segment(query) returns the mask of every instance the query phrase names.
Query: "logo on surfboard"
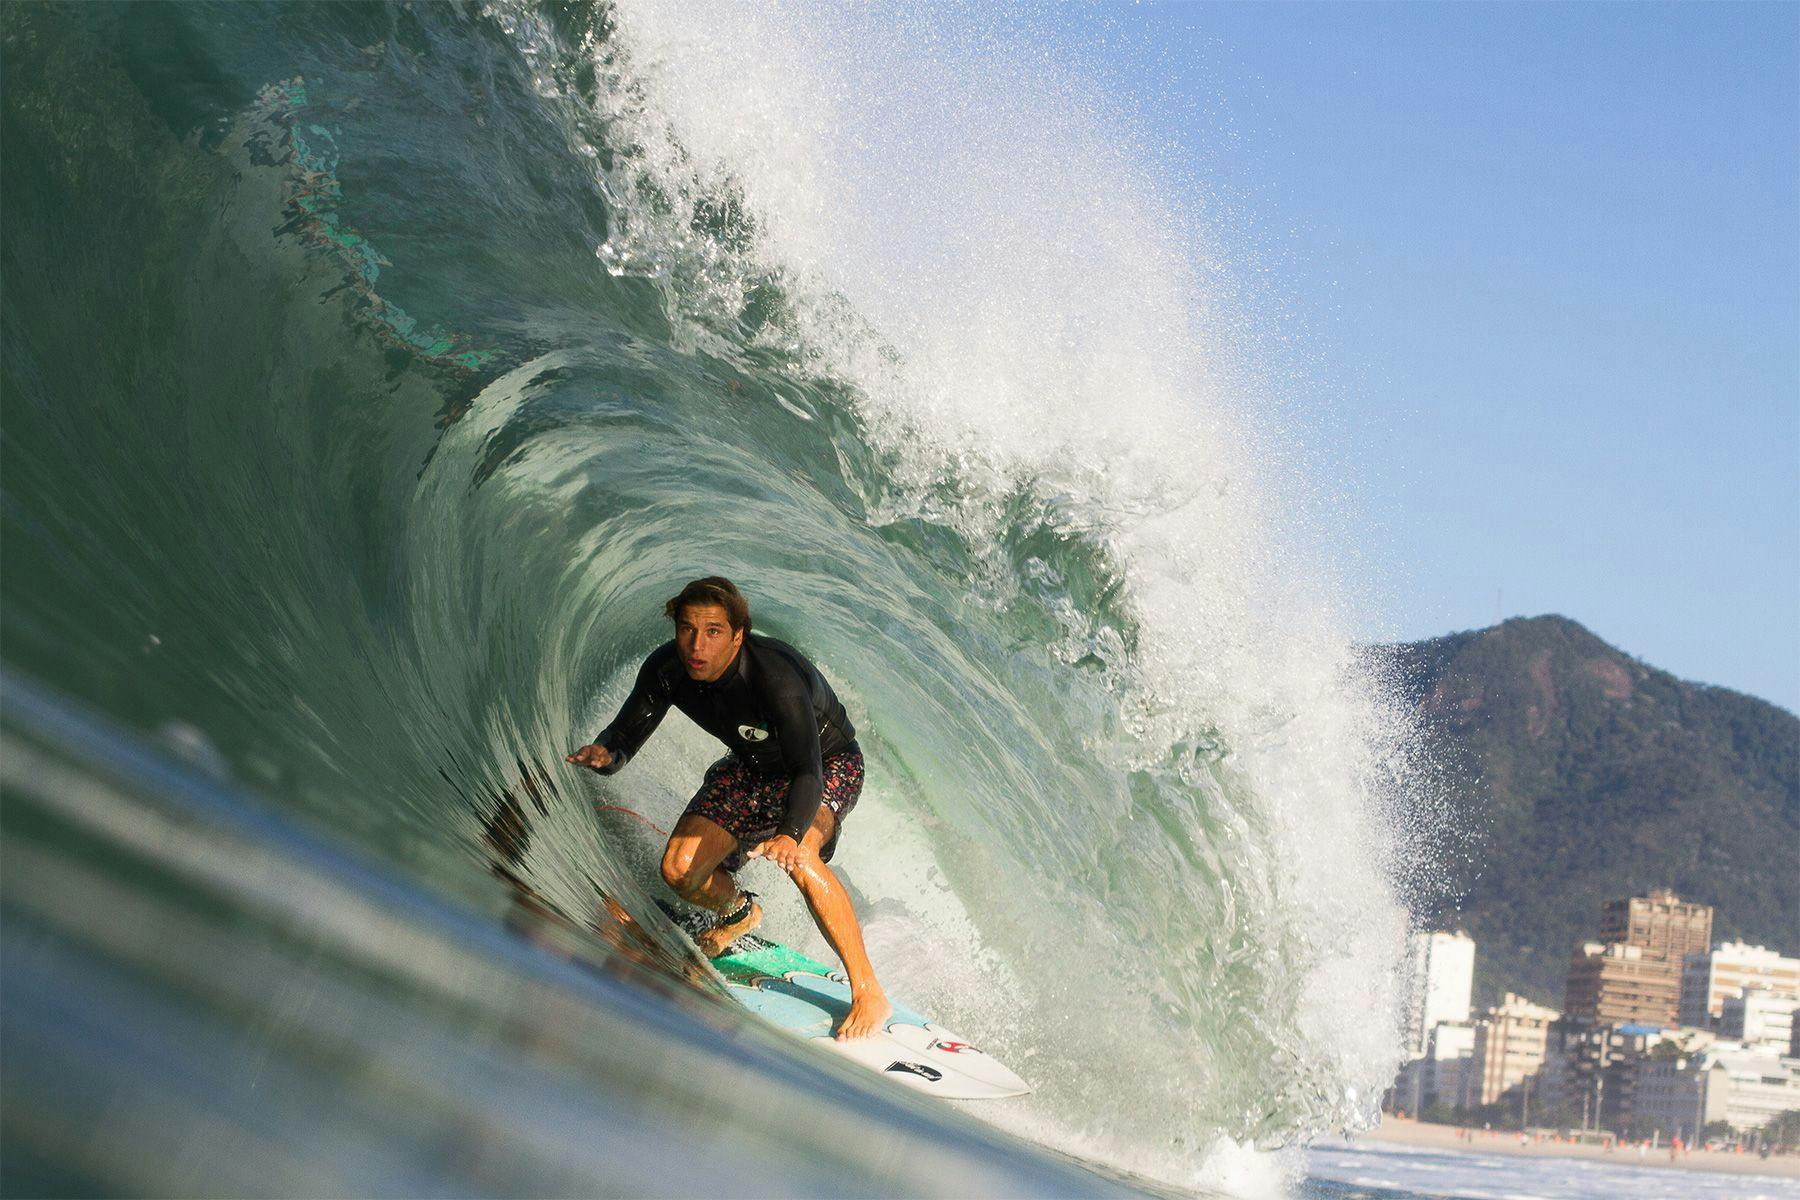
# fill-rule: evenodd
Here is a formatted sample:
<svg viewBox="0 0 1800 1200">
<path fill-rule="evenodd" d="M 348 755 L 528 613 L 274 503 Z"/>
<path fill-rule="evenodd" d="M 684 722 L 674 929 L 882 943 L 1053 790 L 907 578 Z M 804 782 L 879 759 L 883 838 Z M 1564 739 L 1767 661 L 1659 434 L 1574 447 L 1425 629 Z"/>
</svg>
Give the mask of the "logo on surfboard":
<svg viewBox="0 0 1800 1200">
<path fill-rule="evenodd" d="M 965 1042 L 942 1040 L 936 1040 L 931 1043 L 930 1049 L 940 1050 L 951 1053 L 961 1053 L 965 1051 L 980 1053 L 977 1049 L 970 1044 Z"/>
<path fill-rule="evenodd" d="M 885 1068 L 885 1072 L 911 1073 L 932 1082 L 939 1082 L 943 1077 L 942 1072 L 927 1065 L 906 1061 L 894 1061 Z"/>
</svg>

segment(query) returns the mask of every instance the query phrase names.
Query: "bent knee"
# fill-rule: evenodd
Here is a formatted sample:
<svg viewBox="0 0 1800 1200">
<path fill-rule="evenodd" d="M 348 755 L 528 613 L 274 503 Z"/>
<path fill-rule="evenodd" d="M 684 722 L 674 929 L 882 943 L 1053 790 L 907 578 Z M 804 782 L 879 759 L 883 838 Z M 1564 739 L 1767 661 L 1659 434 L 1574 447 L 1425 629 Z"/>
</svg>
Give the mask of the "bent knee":
<svg viewBox="0 0 1800 1200">
<path fill-rule="evenodd" d="M 677 893 L 687 893 L 693 891 L 703 882 L 695 860 L 695 856 L 691 850 L 670 848 L 664 855 L 661 866 L 661 874 L 666 884 Z"/>
</svg>

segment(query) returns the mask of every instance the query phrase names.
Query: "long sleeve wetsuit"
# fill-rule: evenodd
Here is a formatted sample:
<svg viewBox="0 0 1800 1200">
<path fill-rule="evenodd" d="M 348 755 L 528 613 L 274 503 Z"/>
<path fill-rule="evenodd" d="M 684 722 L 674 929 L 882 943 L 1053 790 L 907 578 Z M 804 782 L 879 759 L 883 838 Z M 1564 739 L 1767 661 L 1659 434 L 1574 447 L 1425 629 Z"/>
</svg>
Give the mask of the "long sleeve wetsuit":
<svg viewBox="0 0 1800 1200">
<path fill-rule="evenodd" d="M 707 684 L 690 678 L 672 640 L 652 652 L 641 668 L 632 691 L 611 723 L 594 739 L 613 756 L 605 775 L 618 770 L 643 745 L 672 705 L 721 741 L 752 771 L 761 775 L 784 774 L 792 779 L 779 832 L 800 841 L 816 816 L 822 798 L 823 776 L 822 759 L 842 752 L 854 744 L 855 730 L 828 683 L 809 660 L 785 642 L 747 633 L 737 656 L 719 679 Z"/>
</svg>

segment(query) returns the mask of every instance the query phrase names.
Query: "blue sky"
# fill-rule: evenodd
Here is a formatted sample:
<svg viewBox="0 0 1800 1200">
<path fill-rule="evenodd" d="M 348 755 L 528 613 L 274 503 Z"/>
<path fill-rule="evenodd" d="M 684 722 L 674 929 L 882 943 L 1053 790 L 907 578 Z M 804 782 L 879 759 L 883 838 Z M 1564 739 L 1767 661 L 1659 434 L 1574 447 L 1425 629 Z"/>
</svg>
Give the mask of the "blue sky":
<svg viewBox="0 0 1800 1200">
<path fill-rule="evenodd" d="M 1365 635 L 1411 638 L 1488 625 L 1498 616 L 1562 612 L 1631 654 L 1686 678 L 1734 687 L 1800 711 L 1800 5 L 1390 5 L 1228 4 L 1055 9 L 1050 37 L 1131 98 L 1140 121 L 1209 198 L 1228 238 L 1252 251 L 1300 345 L 1305 377 L 1287 398 L 1353 487 L 1352 532 L 1371 580 Z"/>
</svg>

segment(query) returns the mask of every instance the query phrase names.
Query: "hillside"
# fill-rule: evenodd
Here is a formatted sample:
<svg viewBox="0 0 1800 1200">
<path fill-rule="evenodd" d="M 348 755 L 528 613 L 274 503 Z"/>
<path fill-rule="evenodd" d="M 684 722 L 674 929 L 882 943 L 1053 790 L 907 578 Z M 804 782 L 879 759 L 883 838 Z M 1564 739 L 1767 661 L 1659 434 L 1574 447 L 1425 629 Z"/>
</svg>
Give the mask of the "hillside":
<svg viewBox="0 0 1800 1200">
<path fill-rule="evenodd" d="M 1461 906 L 1425 915 L 1437 927 L 1463 926 L 1477 942 L 1476 1001 L 1487 1005 L 1509 989 L 1559 1008 L 1571 948 L 1594 935 L 1602 901 L 1667 885 L 1686 899 L 1715 905 L 1714 941 L 1737 938 L 1800 954 L 1800 718 L 1764 701 L 1725 689 L 1687 683 L 1624 654 L 1573 621 L 1547 615 L 1394 648 L 1404 686 L 1425 724 L 1435 755 L 1455 777 L 1452 803 L 1463 827 L 1475 835 L 1465 862 L 1451 866 L 1450 890 Z"/>
</svg>

